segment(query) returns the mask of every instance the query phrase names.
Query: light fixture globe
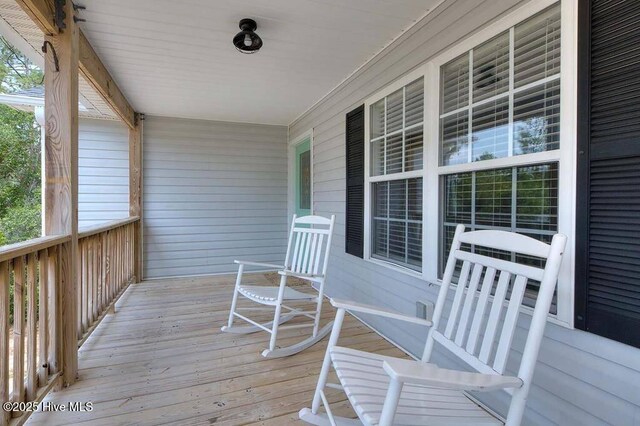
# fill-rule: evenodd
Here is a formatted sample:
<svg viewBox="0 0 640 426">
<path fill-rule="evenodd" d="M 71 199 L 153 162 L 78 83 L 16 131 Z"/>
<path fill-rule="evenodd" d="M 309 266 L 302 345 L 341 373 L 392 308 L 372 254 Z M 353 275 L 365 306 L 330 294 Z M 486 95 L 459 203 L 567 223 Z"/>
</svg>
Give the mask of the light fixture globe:
<svg viewBox="0 0 640 426">
<path fill-rule="evenodd" d="M 246 18 L 241 20 L 239 24 L 240 32 L 234 36 L 233 43 L 237 50 L 242 53 L 249 54 L 256 53 L 263 45 L 262 39 L 254 32 L 257 27 L 256 21 Z"/>
</svg>

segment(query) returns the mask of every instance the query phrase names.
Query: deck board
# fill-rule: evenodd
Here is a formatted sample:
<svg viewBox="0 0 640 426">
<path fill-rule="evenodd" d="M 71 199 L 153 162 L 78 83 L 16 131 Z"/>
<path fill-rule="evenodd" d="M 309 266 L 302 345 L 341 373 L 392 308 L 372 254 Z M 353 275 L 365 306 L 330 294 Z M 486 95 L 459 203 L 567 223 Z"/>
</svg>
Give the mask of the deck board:
<svg viewBox="0 0 640 426">
<path fill-rule="evenodd" d="M 117 305 L 115 315 L 108 315 L 79 351 L 79 380 L 72 387 L 50 394 L 45 401 L 57 404 L 92 401 L 92 412 L 36 412 L 28 421 L 28 425 L 44 425 L 93 424 L 97 425 L 130 424 L 142 425 L 175 424 L 183 425 L 218 424 L 230 425 L 245 424 L 279 425 L 298 424 L 297 411 L 310 404 L 326 346 L 326 340 L 299 354 L 287 358 L 267 360 L 259 355 L 268 344 L 268 335 L 262 332 L 249 335 L 236 335 L 221 333 L 219 328 L 226 323 L 235 277 L 231 276 L 206 277 L 156 280 L 130 286 Z M 347 315 L 340 343 L 355 348 L 397 356 L 406 356 L 353 317 Z M 328 397 L 337 403 L 335 410 L 342 415 L 354 416 L 344 396 L 336 391 L 330 391 Z M 286 345 L 298 341 L 309 329 L 292 329 L 279 334 L 279 344 Z M 248 279 L 256 284 L 271 284 L 264 274 L 252 274 Z M 325 301 L 322 324 L 330 321 L 335 312 Z"/>
</svg>

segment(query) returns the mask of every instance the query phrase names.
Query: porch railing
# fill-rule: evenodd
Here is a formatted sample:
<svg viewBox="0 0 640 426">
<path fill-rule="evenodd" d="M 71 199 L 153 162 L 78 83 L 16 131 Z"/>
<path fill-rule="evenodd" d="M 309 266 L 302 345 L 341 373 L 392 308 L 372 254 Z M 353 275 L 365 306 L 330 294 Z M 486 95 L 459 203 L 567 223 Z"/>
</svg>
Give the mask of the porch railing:
<svg viewBox="0 0 640 426">
<path fill-rule="evenodd" d="M 0 251 L 0 401 L 13 403 L 9 410 L 0 407 L 0 425 L 24 422 L 34 407 L 59 381 L 61 373 L 63 315 L 59 306 L 62 286 L 60 268 L 69 261 L 62 253 L 70 253 L 71 235 L 44 237 L 3 247 Z M 78 346 L 84 342 L 130 283 L 134 281 L 135 232 L 140 223 L 138 216 L 81 230 L 78 236 L 78 251 L 76 255 L 78 269 L 77 308 Z"/>
<path fill-rule="evenodd" d="M 55 382 L 60 373 L 58 369 L 61 350 L 59 320 L 60 314 L 57 303 L 60 284 L 59 266 L 62 260 L 60 255 L 62 245 L 70 243 L 70 236 L 55 236 L 36 239 L 8 246 L 0 250 L 0 398 L 3 403 L 11 401 L 17 410 L 8 411 L 4 405 L 0 415 L 1 423 L 8 423 L 11 417 L 19 417 L 26 408 L 21 403 L 36 400 L 50 389 Z"/>
<path fill-rule="evenodd" d="M 115 221 L 101 225 L 81 230 L 78 241 L 78 285 L 78 326 L 79 346 L 83 343 L 102 319 L 111 309 L 121 294 L 134 279 L 134 239 L 136 227 L 139 221 L 137 217 L 132 217 L 125 220 Z"/>
</svg>

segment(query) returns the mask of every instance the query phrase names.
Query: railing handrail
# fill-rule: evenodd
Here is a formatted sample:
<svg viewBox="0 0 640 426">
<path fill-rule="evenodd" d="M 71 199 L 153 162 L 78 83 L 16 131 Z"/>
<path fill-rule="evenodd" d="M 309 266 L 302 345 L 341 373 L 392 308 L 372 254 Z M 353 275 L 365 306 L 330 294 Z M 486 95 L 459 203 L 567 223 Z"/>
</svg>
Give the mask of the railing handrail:
<svg viewBox="0 0 640 426">
<path fill-rule="evenodd" d="M 78 233 L 78 238 L 80 239 L 84 238 L 124 226 L 128 224 L 133 223 L 139 220 L 139 216 L 133 216 L 123 219 L 119 219 L 104 223 L 81 228 Z"/>
<path fill-rule="evenodd" d="M 65 243 L 71 240 L 71 235 L 53 235 L 51 236 L 46 236 L 33 239 L 0 247 L 0 262 L 9 260 L 58 245 Z"/>
<path fill-rule="evenodd" d="M 65 243 L 71 240 L 71 235 L 52 235 L 32 239 L 4 246 L 0 246 L 0 262 L 9 260 L 58 245 Z M 131 216 L 131 217 L 112 221 L 97 225 L 88 226 L 80 230 L 78 234 L 78 238 L 85 238 L 97 234 L 121 227 L 139 220 L 139 216 Z"/>
</svg>

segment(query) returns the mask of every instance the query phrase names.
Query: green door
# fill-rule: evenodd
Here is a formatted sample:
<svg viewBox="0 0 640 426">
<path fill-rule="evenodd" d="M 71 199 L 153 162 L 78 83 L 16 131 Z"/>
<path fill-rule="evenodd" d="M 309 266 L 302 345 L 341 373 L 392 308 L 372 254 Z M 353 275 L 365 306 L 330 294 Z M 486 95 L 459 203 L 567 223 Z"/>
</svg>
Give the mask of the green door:
<svg viewBox="0 0 640 426">
<path fill-rule="evenodd" d="M 311 162 L 310 139 L 306 138 L 303 142 L 296 146 L 296 156 L 295 167 L 296 171 L 295 178 L 295 211 L 297 216 L 305 216 L 311 214 Z"/>
</svg>

